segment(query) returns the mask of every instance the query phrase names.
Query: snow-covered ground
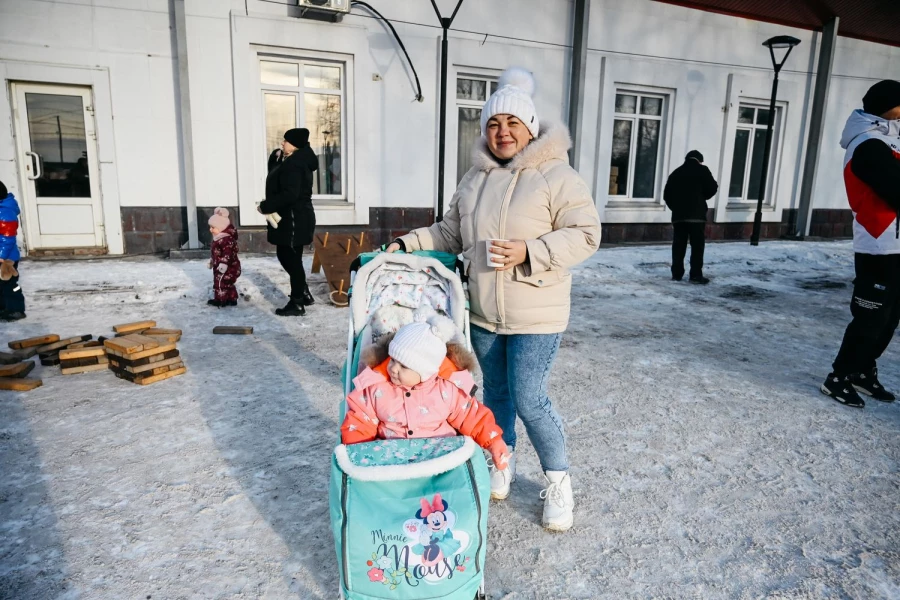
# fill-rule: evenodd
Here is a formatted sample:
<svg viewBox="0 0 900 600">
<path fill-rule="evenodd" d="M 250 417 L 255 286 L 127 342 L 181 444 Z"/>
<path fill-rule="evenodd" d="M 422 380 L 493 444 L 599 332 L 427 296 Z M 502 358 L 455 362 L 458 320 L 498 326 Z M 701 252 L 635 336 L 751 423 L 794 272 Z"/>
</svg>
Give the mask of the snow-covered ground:
<svg viewBox="0 0 900 600">
<path fill-rule="evenodd" d="M 900 598 L 900 406 L 870 402 L 864 411 L 844 407 L 818 393 L 848 320 L 853 258 L 849 243 L 767 243 L 755 249 L 744 243 L 707 246 L 709 287 L 670 282 L 668 246 L 603 249 L 576 271 L 572 320 L 549 385 L 568 430 L 577 503 L 575 528 L 566 534 L 549 534 L 539 527 L 542 480 L 535 455 L 520 431 L 519 476 L 509 500 L 491 505 L 486 583 L 493 600 L 569 598 Z M 28 393 L 0 392 L 0 599 L 336 598 L 338 585 L 327 498 L 330 452 L 336 440 L 340 366 L 345 350 L 347 311 L 325 305 L 322 275 L 311 276 L 318 302 L 304 318 L 278 318 L 271 311 L 284 302 L 288 280 L 273 257 L 244 257 L 240 307 L 218 310 L 204 306 L 212 280 L 204 261 L 118 260 L 22 263 L 29 318 L 0 326 L 2 341 L 45 333 L 103 335 L 116 323 L 144 319 L 185 330 L 180 346 L 188 373 L 144 388 L 116 379 L 109 371 L 62 377 L 58 368 L 37 367 L 45 386 Z M 879 363 L 886 387 L 900 392 L 900 344 L 895 342 Z M 253 325 L 252 336 L 212 336 L 213 325 Z"/>
</svg>

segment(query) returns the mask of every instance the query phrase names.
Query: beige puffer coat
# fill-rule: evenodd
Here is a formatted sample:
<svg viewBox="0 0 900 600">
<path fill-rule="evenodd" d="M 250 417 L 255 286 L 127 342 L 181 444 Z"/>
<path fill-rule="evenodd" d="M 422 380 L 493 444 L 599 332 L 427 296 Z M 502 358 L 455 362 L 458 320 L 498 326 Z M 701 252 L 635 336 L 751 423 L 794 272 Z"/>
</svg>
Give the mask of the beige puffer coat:
<svg viewBox="0 0 900 600">
<path fill-rule="evenodd" d="M 473 147 L 473 166 L 460 182 L 444 220 L 429 227 L 417 229 L 400 238 L 408 251 L 436 250 L 465 255 L 469 279 L 471 322 L 479 327 L 502 334 L 545 334 L 565 331 L 569 319 L 571 279 L 568 269 L 592 255 L 600 244 L 600 220 L 588 187 L 576 171 L 569 166 L 566 154 L 572 143 L 567 129 L 561 124 L 542 125 L 540 135 L 503 167 L 490 152 L 483 137 Z M 526 262 L 508 271 L 496 271 L 486 265 L 485 239 L 525 240 L 528 251 Z"/>
</svg>

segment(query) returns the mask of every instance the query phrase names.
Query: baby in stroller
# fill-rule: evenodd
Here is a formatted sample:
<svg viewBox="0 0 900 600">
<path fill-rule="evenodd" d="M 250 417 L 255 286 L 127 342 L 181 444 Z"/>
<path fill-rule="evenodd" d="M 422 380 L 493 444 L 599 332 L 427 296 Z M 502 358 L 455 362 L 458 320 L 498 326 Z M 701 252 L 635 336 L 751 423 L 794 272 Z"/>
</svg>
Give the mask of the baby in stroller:
<svg viewBox="0 0 900 600">
<path fill-rule="evenodd" d="M 502 439 L 502 432 L 490 410 L 474 398 L 477 387 L 467 367 L 475 364 L 474 356 L 462 345 L 453 341 L 455 326 L 449 318 L 435 314 L 426 320 L 422 317 L 400 328 L 395 335 L 385 336 L 364 351 L 361 360 L 369 366 L 357 377 L 355 389 L 347 396 L 347 412 L 340 430 L 343 444 L 354 444 L 379 439 L 444 437 L 459 434 L 470 437 L 480 446 L 489 451 L 498 470 L 505 469 L 511 454 Z M 440 511 L 428 509 L 422 518 L 439 518 Z"/>
</svg>

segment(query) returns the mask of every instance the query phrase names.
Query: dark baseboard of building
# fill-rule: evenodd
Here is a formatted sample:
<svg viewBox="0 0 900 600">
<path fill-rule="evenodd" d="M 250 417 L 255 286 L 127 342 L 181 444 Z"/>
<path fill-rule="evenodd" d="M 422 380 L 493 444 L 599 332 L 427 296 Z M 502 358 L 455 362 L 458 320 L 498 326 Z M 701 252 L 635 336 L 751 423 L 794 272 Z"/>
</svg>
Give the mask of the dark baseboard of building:
<svg viewBox="0 0 900 600">
<path fill-rule="evenodd" d="M 123 207 L 121 212 L 126 255 L 161 253 L 180 248 L 188 241 L 186 207 Z M 370 209 L 369 226 L 317 226 L 317 232 L 354 233 L 364 229 L 370 234 L 373 245 L 377 246 L 389 242 L 413 229 L 433 224 L 433 208 L 404 208 L 380 207 Z M 267 242 L 265 227 L 238 227 L 240 252 L 274 253 L 275 247 Z M 198 239 L 206 248 L 212 240 L 207 223 L 215 207 L 198 207 Z M 226 207 L 233 224 L 239 222 L 239 207 Z"/>
<path fill-rule="evenodd" d="M 122 207 L 122 217 L 125 253 L 129 255 L 159 253 L 180 248 L 187 242 L 187 209 L 183 207 Z M 374 246 L 384 244 L 413 229 L 430 225 L 433 221 L 433 208 L 371 207 L 369 226 L 319 226 L 316 231 L 340 233 L 357 232 L 364 228 L 368 233 Z M 602 225 L 602 241 L 607 244 L 667 242 L 672 240 L 672 224 L 608 223 Z M 814 209 L 811 218 L 810 237 L 833 238 L 852 238 L 852 212 L 848 209 Z M 749 240 L 752 232 L 752 223 L 713 223 L 711 213 L 706 228 L 707 240 Z M 239 244 L 241 252 L 273 253 L 275 248 L 266 241 L 266 227 L 239 227 Z M 781 222 L 763 223 L 761 234 L 762 239 L 777 239 L 794 232 L 797 216 L 796 208 L 783 211 Z M 207 222 L 214 209 L 210 207 L 197 207 L 199 241 L 206 247 L 212 241 Z M 227 207 L 233 223 L 239 220 L 239 207 Z"/>
<path fill-rule="evenodd" d="M 852 238 L 853 234 L 853 217 L 851 209 L 814 209 L 810 221 L 810 230 L 809 235 L 812 237 L 835 238 Z"/>
<path fill-rule="evenodd" d="M 122 207 L 121 212 L 125 254 L 131 255 L 161 253 L 174 248 L 179 248 L 188 241 L 187 222 L 187 207 Z"/>
</svg>

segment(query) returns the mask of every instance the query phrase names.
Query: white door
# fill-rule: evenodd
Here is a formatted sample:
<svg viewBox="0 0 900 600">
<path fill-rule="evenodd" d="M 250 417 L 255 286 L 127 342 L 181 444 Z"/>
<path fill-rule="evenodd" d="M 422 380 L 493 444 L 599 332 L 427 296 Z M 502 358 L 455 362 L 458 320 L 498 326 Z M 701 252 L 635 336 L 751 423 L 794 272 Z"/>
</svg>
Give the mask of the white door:
<svg viewBox="0 0 900 600">
<path fill-rule="evenodd" d="M 96 142 L 96 132 L 93 114 L 91 88 L 24 83 L 13 83 L 12 91 L 17 157 L 23 187 L 22 210 L 26 244 L 29 249 L 95 247 L 105 247 Z"/>
</svg>

